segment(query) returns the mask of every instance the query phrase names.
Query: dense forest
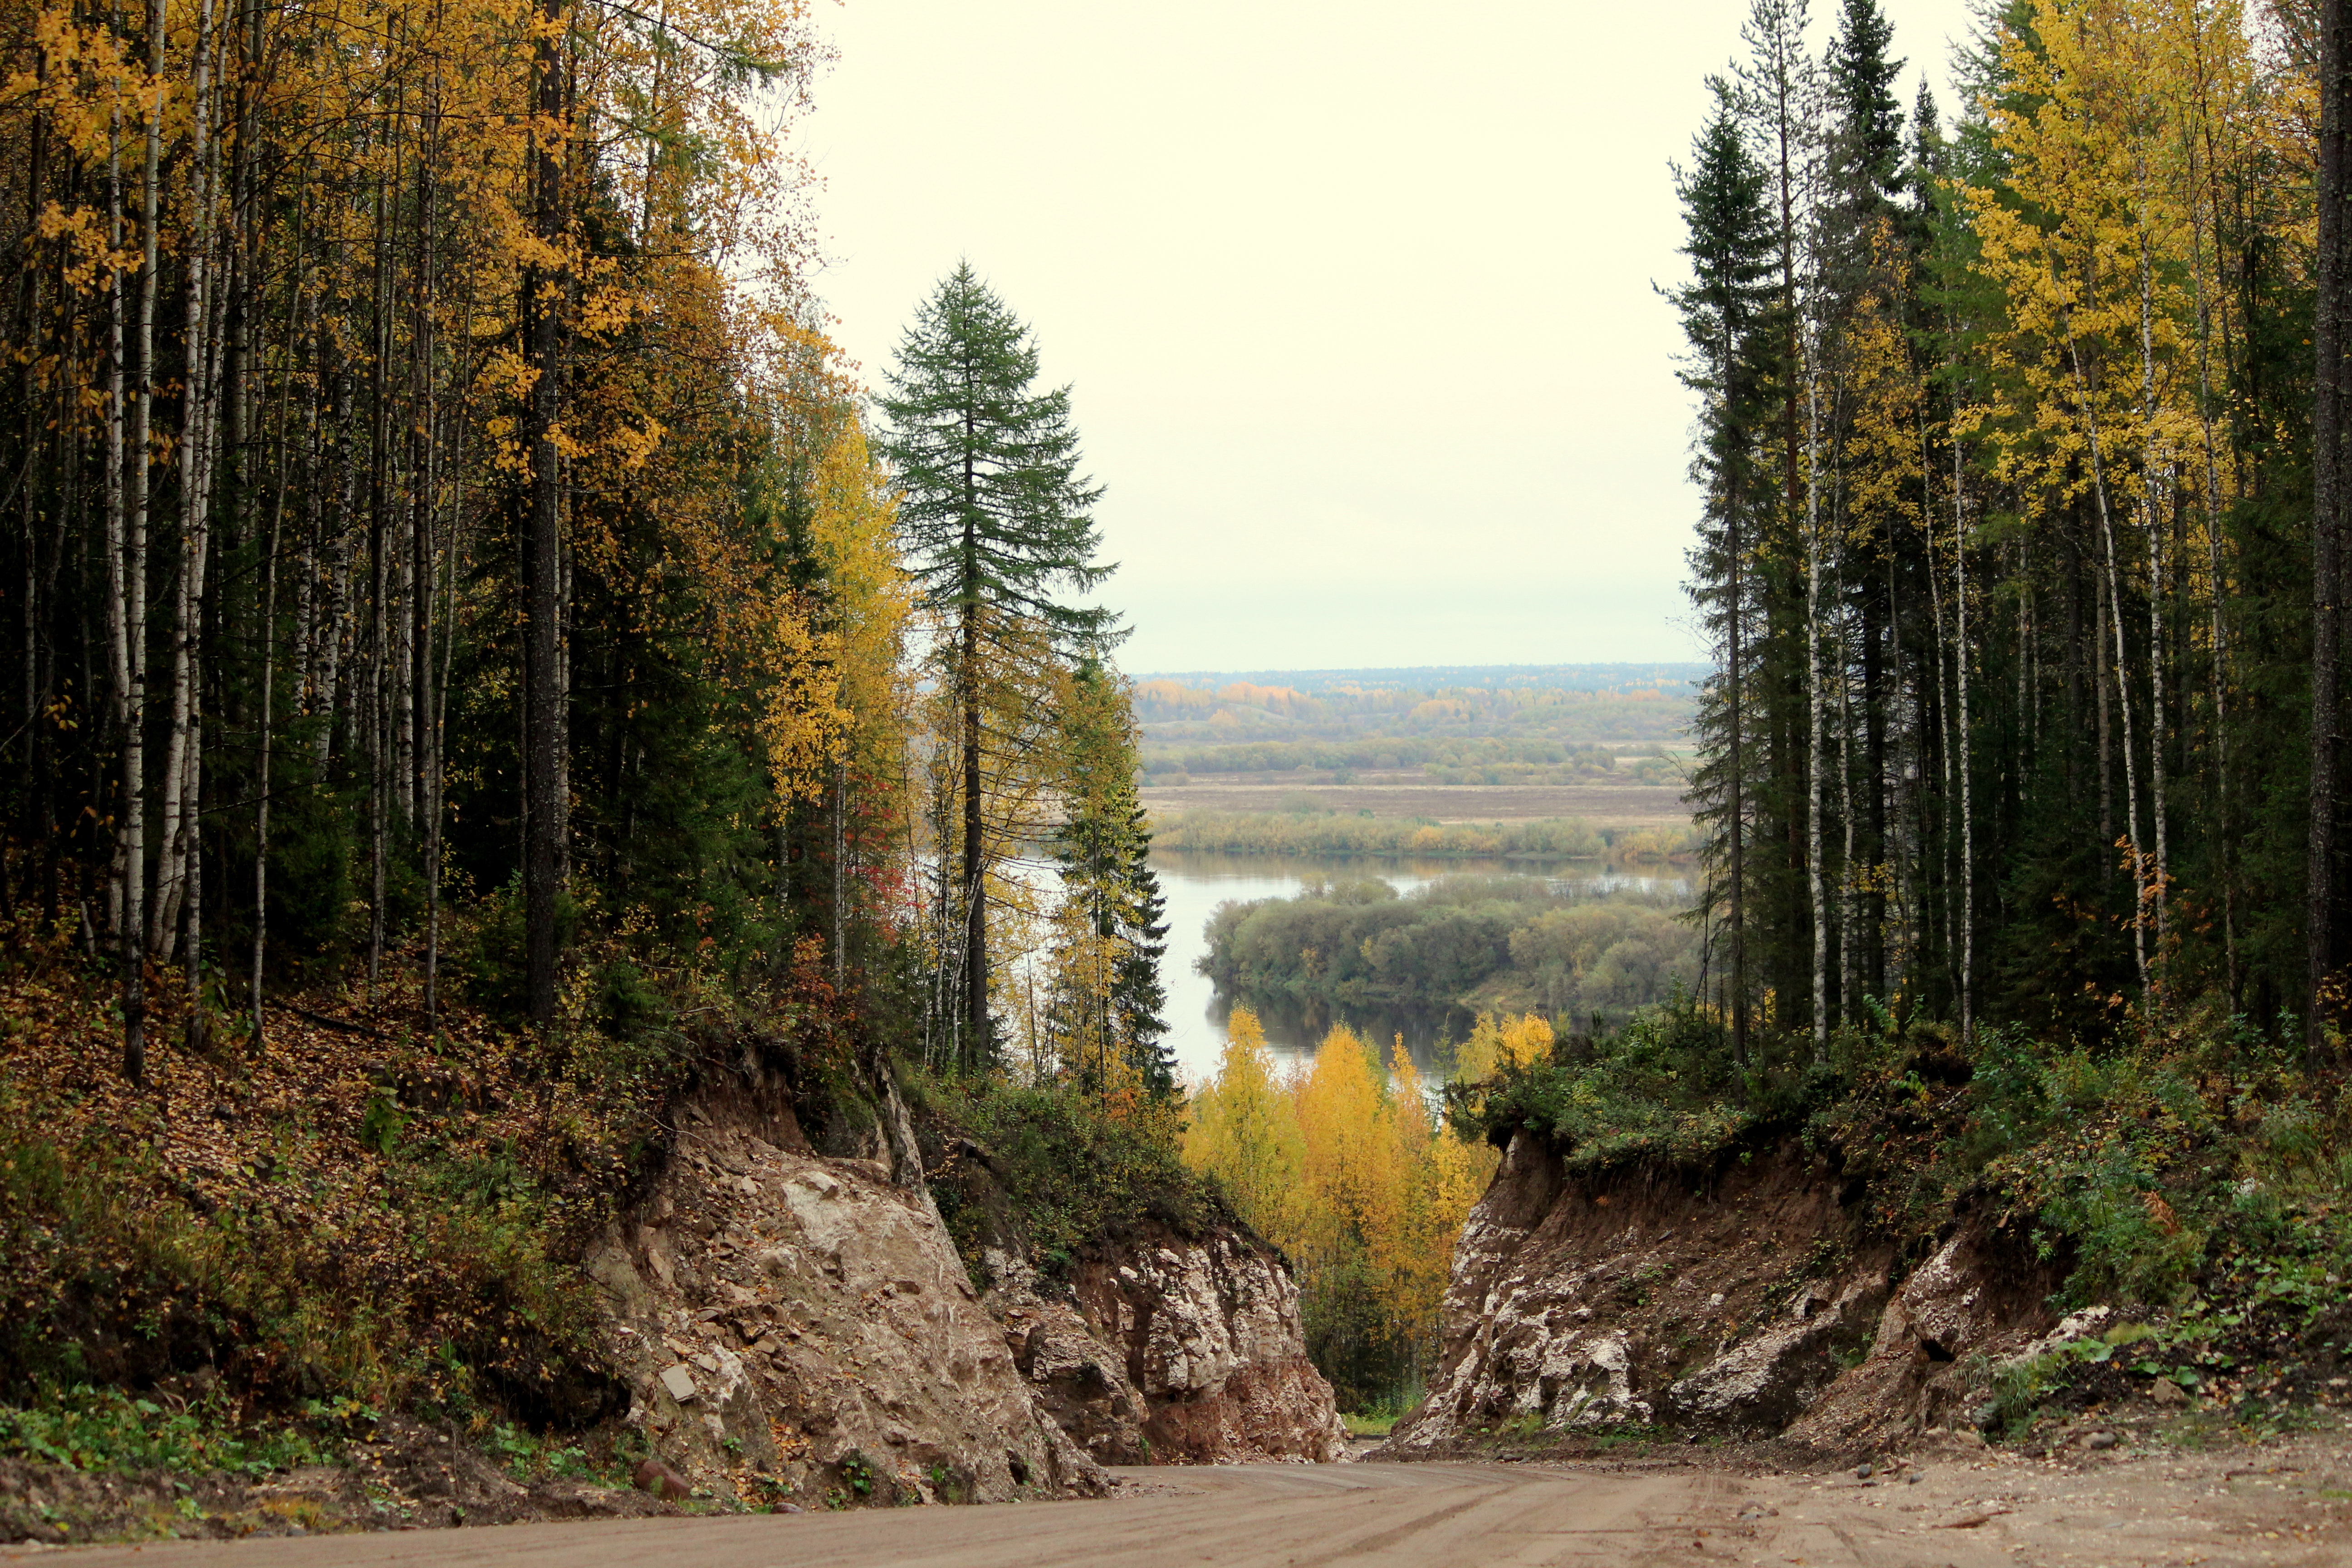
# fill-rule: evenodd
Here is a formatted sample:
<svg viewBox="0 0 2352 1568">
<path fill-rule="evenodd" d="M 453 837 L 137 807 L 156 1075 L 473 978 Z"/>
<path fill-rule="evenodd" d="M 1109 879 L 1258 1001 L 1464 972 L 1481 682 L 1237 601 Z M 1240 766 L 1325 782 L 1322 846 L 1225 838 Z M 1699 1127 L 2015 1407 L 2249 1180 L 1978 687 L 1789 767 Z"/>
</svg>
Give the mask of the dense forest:
<svg viewBox="0 0 2352 1568">
<path fill-rule="evenodd" d="M 2202 1009 L 2315 1040 L 2337 1024 L 2346 941 L 2339 633 L 2342 432 L 2334 405 L 2341 344 L 2341 107 L 2319 102 L 2336 7 L 2135 0 L 2015 0 L 1989 6 L 1957 63 L 1965 101 L 1948 122 L 1926 88 L 1900 102 L 1905 63 L 1875 0 L 1842 0 L 1824 51 L 1812 53 L 1805 0 L 1757 0 L 1678 180 L 1689 278 L 1671 291 L 1688 336 L 1683 374 L 1699 400 L 1692 469 L 1706 498 L 1691 588 L 1720 665 L 1703 699 L 1697 806 L 1708 835 L 1708 980 L 1738 1040 L 1777 1026 L 1822 1039 L 1876 1004 L 2091 1039 Z"/>
<path fill-rule="evenodd" d="M 936 1066 L 992 1066 L 1007 1046 L 1013 952 L 1052 951 L 1044 1002 L 1018 1009 L 1028 1058 L 1084 1049 L 1157 1062 L 1127 688 L 1107 663 L 1118 629 L 1081 598 L 1101 577 L 1066 391 L 1038 387 L 1026 330 L 967 268 L 917 312 L 879 403 L 869 405 L 822 333 L 791 130 L 822 53 L 800 5 L 729 1 L 648 16 L 625 6 L 552 4 L 463 12 L 394 2 L 321 13 L 236 0 L 22 12 L 7 37 L 8 425 L 7 755 L 0 906 L 37 909 L 121 969 L 124 1073 L 144 1073 L 151 973 L 172 966 L 190 1044 L 218 1025 L 262 1037 L 271 987 L 355 973 L 370 996 L 402 968 L 428 1022 L 447 990 L 541 1026 L 627 1010 L 632 971 L 751 994 L 811 964 Z M 1014 860 L 1040 842 L 1062 857 L 1072 898 L 1044 907 Z"/>
<path fill-rule="evenodd" d="M 1068 389 L 1042 384 L 1029 329 L 970 267 L 941 278 L 869 390 L 824 337 L 795 130 L 824 53 L 800 4 L 362 4 L 319 9 L 247 0 L 13 8 L 0 26 L 0 247 L 14 259 L 5 307 L 0 626 L 13 671 L 0 698 L 0 1447 L 97 1411 L 142 1423 L 108 1391 L 214 1368 L 202 1422 L 299 1416 L 298 1395 L 541 1421 L 581 1417 L 563 1389 L 603 1375 L 581 1248 L 660 1168 L 679 1097 L 716 1079 L 790 1081 L 812 1136 L 852 1152 L 906 1080 L 942 1104 L 1005 1089 L 1154 1126 L 1174 1168 L 1153 884 L 1118 625 L 1089 599 L 1105 574 Z"/>
</svg>

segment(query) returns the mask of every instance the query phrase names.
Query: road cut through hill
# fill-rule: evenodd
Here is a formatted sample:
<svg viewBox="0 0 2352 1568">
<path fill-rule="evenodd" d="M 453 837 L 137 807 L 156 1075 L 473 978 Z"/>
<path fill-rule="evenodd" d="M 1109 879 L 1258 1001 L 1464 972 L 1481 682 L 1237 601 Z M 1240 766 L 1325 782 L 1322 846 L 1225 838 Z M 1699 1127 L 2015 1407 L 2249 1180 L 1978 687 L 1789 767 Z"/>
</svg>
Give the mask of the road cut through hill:
<svg viewBox="0 0 2352 1568">
<path fill-rule="evenodd" d="M 1103 1500 L 782 1516 L 688 1517 L 77 1549 L 80 1568 L 386 1568 L 396 1563 L 456 1568 L 615 1568 L 650 1562 L 682 1568 L 1064 1568 L 1116 1563 L 1124 1568 L 1318 1568 L 1323 1564 L 1632 1565 L 1727 1563 L 1800 1568 L 2059 1568 L 2162 1563 L 2234 1568 L 2314 1568 L 2352 1561 L 2352 1449 L 2336 1434 L 2204 1455 L 2123 1451 L 2037 1463 L 1998 1455 L 1927 1458 L 1864 1477 L 1658 1461 L 1276 1465 L 1120 1470 L 1115 1495 Z"/>
</svg>

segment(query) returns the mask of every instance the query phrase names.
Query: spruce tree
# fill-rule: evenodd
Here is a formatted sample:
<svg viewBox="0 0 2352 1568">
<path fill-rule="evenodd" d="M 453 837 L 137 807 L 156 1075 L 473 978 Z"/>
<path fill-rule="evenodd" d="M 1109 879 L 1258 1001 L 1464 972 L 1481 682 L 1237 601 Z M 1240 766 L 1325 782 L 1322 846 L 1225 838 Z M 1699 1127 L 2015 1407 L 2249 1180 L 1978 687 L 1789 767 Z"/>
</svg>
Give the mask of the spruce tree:
<svg viewBox="0 0 2352 1568">
<path fill-rule="evenodd" d="M 1748 628 L 1757 584 L 1749 562 L 1759 520 L 1772 510 L 1772 486 L 1760 466 L 1773 414 L 1769 371 L 1778 348 L 1772 340 L 1778 250 L 1766 176 L 1747 143 L 1728 85 L 1717 80 L 1715 110 L 1695 143 L 1693 165 L 1675 172 L 1688 232 L 1683 252 L 1691 264 L 1691 281 L 1672 291 L 1690 348 L 1682 376 L 1702 400 L 1692 473 L 1705 489 L 1705 513 L 1691 560 L 1694 595 L 1722 661 L 1722 673 L 1703 701 L 1702 721 L 1710 761 L 1696 781 L 1695 805 L 1711 831 L 1711 858 L 1722 874 L 1727 920 L 1724 934 L 1734 1050 L 1745 1058 L 1749 979 L 1746 938 L 1747 828 L 1753 763 L 1748 742 Z"/>
<path fill-rule="evenodd" d="M 1885 212 L 1904 186 L 1904 117 L 1892 86 L 1906 61 L 1889 57 L 1894 30 L 1875 0 L 1844 0 L 1839 29 L 1827 53 L 1830 89 L 1838 124 L 1838 174 L 1852 216 L 1864 222 Z"/>
<path fill-rule="evenodd" d="M 987 941 L 987 887 L 992 868 L 1002 857 L 1005 825 L 989 821 L 989 696 L 1006 682 L 1040 686 L 1040 658 L 1103 643 L 1114 631 L 1108 611 L 1066 604 L 1060 595 L 1089 592 L 1113 569 L 1095 560 L 1100 539 L 1090 510 L 1101 489 L 1082 475 L 1067 387 L 1036 390 L 1038 355 L 1028 329 L 964 262 L 921 304 L 902 340 L 879 405 L 890 425 L 881 446 L 902 489 L 902 542 L 921 600 L 942 627 L 941 675 L 956 715 L 961 837 L 956 886 L 961 928 L 960 1065 L 978 1068 L 992 1053 Z"/>
<path fill-rule="evenodd" d="M 1173 1064 L 1160 1040 L 1166 1030 L 1160 961 L 1165 950 L 1164 900 L 1149 858 L 1150 833 L 1137 785 L 1138 747 L 1131 701 L 1124 683 L 1099 661 L 1088 657 L 1077 666 L 1063 717 L 1065 821 L 1055 840 L 1071 940 L 1055 955 L 1055 1029 L 1060 1055 L 1082 1080 L 1098 1088 L 1108 1084 L 1111 1057 L 1122 1058 L 1155 1097 L 1174 1088 Z"/>
</svg>

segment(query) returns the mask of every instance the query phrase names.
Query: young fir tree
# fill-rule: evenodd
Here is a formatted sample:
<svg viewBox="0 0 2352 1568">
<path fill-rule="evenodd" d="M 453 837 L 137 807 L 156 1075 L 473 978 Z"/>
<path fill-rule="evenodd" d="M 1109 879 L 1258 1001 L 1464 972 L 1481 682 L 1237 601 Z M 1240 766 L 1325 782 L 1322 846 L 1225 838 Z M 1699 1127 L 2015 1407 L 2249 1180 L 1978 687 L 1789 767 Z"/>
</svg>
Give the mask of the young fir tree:
<svg viewBox="0 0 2352 1568">
<path fill-rule="evenodd" d="M 1160 961 L 1165 950 L 1164 900 L 1149 860 L 1150 836 L 1136 784 L 1137 749 L 1131 702 L 1126 686 L 1097 660 L 1088 658 L 1076 669 L 1062 721 L 1066 816 L 1055 844 L 1065 899 L 1065 936 L 1054 954 L 1055 1026 L 1060 1055 L 1086 1083 L 1100 1090 L 1112 1082 L 1114 1059 L 1134 1074 L 1151 1095 L 1165 1096 L 1174 1089 L 1173 1062 L 1160 1040 L 1166 1030 Z"/>
<path fill-rule="evenodd" d="M 954 1057 L 966 1068 L 985 1065 L 992 1052 L 987 931 L 989 878 L 1008 840 L 1007 823 L 990 820 L 991 761 L 1019 763 L 989 731 L 992 702 L 1012 692 L 1044 700 L 1054 658 L 1109 640 L 1114 622 L 1107 611 L 1066 604 L 1061 594 L 1090 592 L 1113 568 L 1094 559 L 1100 541 L 1090 510 L 1101 489 L 1083 476 L 1066 387 L 1036 390 L 1037 353 L 1027 328 L 964 262 L 941 282 L 906 331 L 879 405 L 890 424 L 881 447 L 903 490 L 899 515 L 905 552 L 924 606 L 939 619 L 941 681 L 955 715 L 961 843 L 955 884 L 960 950 L 949 963 L 961 984 Z"/>
<path fill-rule="evenodd" d="M 1675 173 L 1688 232 L 1683 251 L 1691 265 L 1691 280 L 1672 291 L 1690 348 L 1682 375 L 1702 399 L 1692 472 L 1706 491 L 1705 514 L 1691 558 L 1694 595 L 1722 663 L 1701 710 L 1709 759 L 1695 783 L 1695 805 L 1710 832 L 1711 905 L 1723 904 L 1722 952 L 1735 1050 L 1744 1054 L 1748 1038 L 1749 974 L 1746 940 L 1747 831 L 1752 795 L 1748 638 L 1757 585 L 1752 563 L 1758 522 L 1771 510 L 1773 487 L 1761 464 L 1768 426 L 1775 416 L 1767 369 L 1777 349 L 1771 338 L 1778 250 L 1764 172 L 1748 147 L 1732 94 L 1717 80 L 1715 110 L 1695 143 L 1693 164 Z"/>
</svg>

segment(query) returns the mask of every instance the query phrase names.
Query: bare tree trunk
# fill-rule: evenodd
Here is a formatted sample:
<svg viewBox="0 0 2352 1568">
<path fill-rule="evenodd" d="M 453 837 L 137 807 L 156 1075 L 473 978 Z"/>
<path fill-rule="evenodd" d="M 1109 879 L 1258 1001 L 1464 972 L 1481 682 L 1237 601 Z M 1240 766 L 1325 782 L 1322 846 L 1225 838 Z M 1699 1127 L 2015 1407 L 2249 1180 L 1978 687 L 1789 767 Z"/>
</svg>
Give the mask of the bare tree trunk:
<svg viewBox="0 0 2352 1568">
<path fill-rule="evenodd" d="M 562 797 L 566 725 L 562 689 L 561 476 L 554 434 L 561 416 L 561 280 L 546 264 L 533 263 L 524 277 L 526 359 L 533 376 L 524 422 L 530 476 L 524 542 L 526 810 L 524 855 L 529 1014 L 535 1023 L 550 1026 L 557 1019 L 563 803 Z M 536 124 L 530 152 L 536 235 L 544 245 L 560 246 L 563 237 L 561 173 L 554 142 L 565 110 L 560 43 L 563 19 L 562 0 L 540 0 L 541 35 L 534 48 Z"/>
<path fill-rule="evenodd" d="M 1973 1046 L 1974 1000 L 1975 873 L 1972 792 L 1972 734 L 1969 679 L 1971 647 L 1968 624 L 1969 585 L 1962 448 L 1956 430 L 1953 441 L 1953 500 L 1955 539 L 1954 595 L 1957 614 L 1956 664 L 1958 710 L 1955 745 L 1960 806 L 1961 954 L 1959 995 L 1962 1046 Z"/>
<path fill-rule="evenodd" d="M 444 639 L 440 668 L 444 674 L 433 696 L 428 736 L 429 795 L 425 813 L 425 875 L 426 903 L 426 945 L 423 1003 L 428 1023 L 437 1018 L 437 975 L 440 952 L 442 829 L 444 789 L 444 743 L 448 683 L 446 671 L 451 667 L 455 640 L 457 563 L 462 560 L 468 405 L 464 395 L 463 363 L 455 381 L 459 394 L 451 448 L 455 460 L 446 560 L 447 595 L 442 621 Z M 456 339 L 460 357 L 470 334 L 470 297 L 467 313 L 467 329 Z"/>
<path fill-rule="evenodd" d="M 1744 1072 L 1748 1065 L 1748 1001 L 1745 940 L 1744 877 L 1745 778 L 1743 694 L 1744 543 L 1740 521 L 1741 498 L 1735 494 L 1727 498 L 1728 560 L 1727 675 L 1730 792 L 1728 811 L 1730 880 L 1729 901 L 1732 1051 L 1735 1063 Z"/>
<path fill-rule="evenodd" d="M 845 983 L 847 876 L 845 816 L 845 760 L 835 758 L 831 816 L 833 875 L 832 919 L 834 984 L 838 991 Z"/>
<path fill-rule="evenodd" d="M 990 1044 L 990 1018 L 988 1004 L 987 896 L 982 719 L 979 693 L 978 607 L 968 603 L 963 610 L 961 691 L 963 793 L 962 889 L 964 897 L 965 1018 L 971 1036 L 962 1067 L 974 1071 L 985 1066 Z"/>
<path fill-rule="evenodd" d="M 193 121 L 190 167 L 192 228 L 184 290 L 185 373 L 180 448 L 181 552 L 174 603 L 175 625 L 171 717 L 161 803 L 161 847 L 164 857 L 158 871 L 149 939 L 150 951 L 167 963 L 173 955 L 185 887 L 191 821 L 187 797 L 191 726 L 197 697 L 193 685 L 209 530 L 202 489 L 212 388 L 206 333 L 212 237 L 212 196 L 208 178 L 212 0 L 200 0 L 193 59 Z"/>
<path fill-rule="evenodd" d="M 2080 356 L 2068 321 L 2067 343 L 2080 407 L 2085 420 L 2087 453 L 2101 529 L 2109 620 L 2113 639 L 2116 692 L 2126 786 L 2126 837 L 2132 867 L 2134 948 L 2139 984 L 2145 992 L 2149 976 L 2147 932 L 2143 918 L 2147 873 L 2140 834 L 2138 781 L 2120 595 L 2120 575 L 2096 420 Z"/>
<path fill-rule="evenodd" d="M 2161 462 L 2155 434 L 2156 402 L 2152 332 L 2152 271 L 2143 216 L 2139 259 L 2139 321 L 2141 346 L 2143 419 L 2148 434 L 2144 452 L 2141 504 L 2148 553 L 2151 714 L 2151 820 L 2155 861 L 2151 889 L 2159 959 L 2168 930 L 2168 852 L 2166 804 L 2165 643 L 2163 626 L 2166 579 L 2161 550 L 2161 521 L 2157 491 L 2158 474 L 2165 475 L 2167 494 L 2172 489 L 2168 466 Z"/>
<path fill-rule="evenodd" d="M 2352 341 L 2346 316 L 2352 309 L 2352 216 L 2345 210 L 2352 190 L 2352 8 L 2347 0 L 2326 0 L 2322 7 L 2321 125 L 2317 200 L 2319 232 L 2316 260 L 2314 564 L 2310 829 L 2306 871 L 2307 1046 L 2315 1056 L 2326 1047 L 2326 1028 L 2343 1015 L 2336 837 L 2342 742 L 2338 662 L 2343 587 L 2342 538 L 2347 475 L 2346 402 Z"/>
<path fill-rule="evenodd" d="M 1807 595 L 1806 610 L 1809 777 L 1807 862 L 1812 923 L 1812 995 L 1814 1047 L 1817 1061 L 1826 1058 L 1830 1024 L 1829 984 L 1830 919 L 1822 858 L 1825 799 L 1826 723 L 1822 649 L 1821 591 L 1823 562 L 1820 505 L 1821 410 L 1816 371 L 1809 353 L 1806 371 L 1807 427 L 1806 508 Z"/>
<path fill-rule="evenodd" d="M 2094 668 L 2095 704 L 2095 739 L 2098 753 L 2099 779 L 2099 834 L 2102 851 L 2111 848 L 2116 837 L 2113 823 L 2112 747 L 2111 734 L 2113 693 L 2110 667 L 2108 632 L 2108 599 L 2096 576 L 2091 581 L 2094 603 Z"/>
<path fill-rule="evenodd" d="M 1854 873 L 1857 847 L 1857 816 L 1853 794 L 1854 730 L 1851 708 L 1850 634 L 1845 628 L 1852 619 L 1850 610 L 1840 616 L 1839 664 L 1836 679 L 1839 712 L 1839 782 L 1843 831 L 1843 856 L 1839 906 L 1843 940 L 1840 944 L 1840 1012 L 1843 1021 L 1853 1022 L 1861 986 L 1855 971 L 1862 946 L 1853 936 L 1858 921 L 1859 892 Z"/>
<path fill-rule="evenodd" d="M 262 644 L 261 703 L 256 768 L 258 787 L 257 792 L 254 921 L 250 971 L 251 1051 L 257 1056 L 267 1046 L 264 1004 L 264 977 L 268 934 L 268 904 L 270 815 L 274 783 L 274 703 L 276 678 L 278 585 L 287 489 L 288 443 L 281 415 L 270 526 L 266 553 L 264 602 L 259 630 Z"/>
<path fill-rule="evenodd" d="M 124 902 L 124 1075 L 131 1083 L 143 1083 L 145 1069 L 145 809 L 146 556 L 152 487 L 152 434 L 155 382 L 153 331 L 160 278 L 160 168 L 163 102 L 157 96 L 145 121 L 142 200 L 142 255 L 135 342 L 139 371 L 130 447 L 130 493 L 124 554 L 128 691 L 123 742 L 125 867 Z M 151 79 L 161 79 L 164 64 L 165 22 L 163 0 L 148 0 L 148 71 Z"/>
<path fill-rule="evenodd" d="M 350 441 L 349 374 L 333 333 L 320 331 L 319 349 L 321 360 L 332 365 L 320 371 L 329 383 L 328 423 L 334 447 L 327 458 L 331 476 L 325 529 L 332 530 L 321 542 L 326 551 L 324 600 L 318 624 L 319 663 L 314 708 L 321 721 L 313 741 L 315 777 L 323 784 L 331 755 L 341 694 L 342 665 L 349 615 L 352 542 L 349 514 L 355 486 Z"/>
<path fill-rule="evenodd" d="M 2219 228 L 2218 153 L 2213 142 L 2202 32 L 2197 36 L 2197 134 L 2188 138 L 2193 190 L 2189 205 L 2192 236 L 2191 280 L 2194 292 L 2199 359 L 2199 407 L 2205 459 L 2203 506 L 2210 580 L 2210 628 L 2212 644 L 2211 692 L 2213 704 L 2215 839 L 2224 948 L 2224 978 L 2229 1007 L 2235 1011 L 2241 1000 L 2234 895 L 2232 797 L 2228 721 L 2229 647 L 2220 516 L 2221 476 L 2215 432 L 2211 348 L 2213 307 L 2205 272 L 2208 205 L 2210 201 L 2217 240 Z M 2195 158 L 2200 142 L 2207 154 L 2200 170 Z M 2222 322 L 2226 361 L 2228 322 Z"/>
<path fill-rule="evenodd" d="M 131 722 L 124 478 L 125 306 L 121 268 L 117 265 L 109 270 L 107 343 L 108 374 L 103 495 L 108 592 L 109 669 L 112 722 L 119 747 L 126 747 Z M 109 252 L 120 257 L 125 241 L 121 158 L 121 115 L 118 78 L 110 116 L 107 174 Z M 108 896 L 111 933 L 122 942 L 126 930 L 125 882 L 137 872 L 127 856 L 128 820 L 119 822 Z M 138 938 L 129 937 L 129 952 L 137 952 Z M 120 26 L 119 10 L 111 19 Z"/>
</svg>

